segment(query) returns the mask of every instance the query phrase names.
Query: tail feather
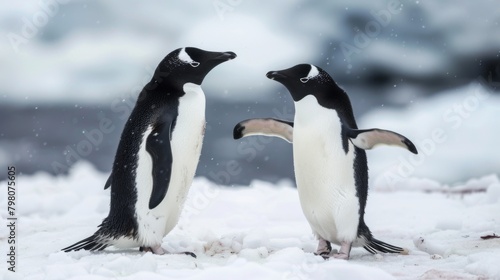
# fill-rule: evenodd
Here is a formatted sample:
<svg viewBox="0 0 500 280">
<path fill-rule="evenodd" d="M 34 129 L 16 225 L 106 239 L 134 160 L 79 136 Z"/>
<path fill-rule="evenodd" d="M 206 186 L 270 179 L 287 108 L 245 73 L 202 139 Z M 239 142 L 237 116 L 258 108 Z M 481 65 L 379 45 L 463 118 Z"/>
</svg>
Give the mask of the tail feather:
<svg viewBox="0 0 500 280">
<path fill-rule="evenodd" d="M 408 254 L 408 249 L 403 248 L 399 247 L 383 242 L 372 237 L 371 238 L 366 240 L 366 244 L 362 247 L 365 249 L 370 252 L 370 253 L 375 254 L 378 252 L 387 253 L 397 253 L 405 255 Z"/>
<path fill-rule="evenodd" d="M 102 242 L 103 240 L 96 235 L 95 234 L 74 244 L 65 248 L 61 249 L 61 250 L 65 252 L 76 251 L 83 249 L 84 250 L 95 251 L 99 251 L 104 249 L 109 246 L 108 245 L 108 244 Z"/>
</svg>

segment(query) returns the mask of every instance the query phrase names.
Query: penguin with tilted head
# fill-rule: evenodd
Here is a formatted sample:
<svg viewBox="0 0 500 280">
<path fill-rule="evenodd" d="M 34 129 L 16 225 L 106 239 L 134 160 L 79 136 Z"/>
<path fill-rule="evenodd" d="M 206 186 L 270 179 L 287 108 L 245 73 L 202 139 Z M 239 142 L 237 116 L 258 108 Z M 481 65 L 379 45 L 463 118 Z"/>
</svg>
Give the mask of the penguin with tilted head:
<svg viewBox="0 0 500 280">
<path fill-rule="evenodd" d="M 364 216 L 368 190 L 368 170 L 365 150 L 380 144 L 397 145 L 417 154 L 416 147 L 406 137 L 391 131 L 379 129 L 358 130 L 348 95 L 343 91 L 325 71 L 318 67 L 308 64 L 300 64 L 288 69 L 268 72 L 267 77 L 284 85 L 290 93 L 295 103 L 295 117 L 293 122 L 274 119 L 252 119 L 241 122 L 234 127 L 234 138 L 238 139 L 249 135 L 265 135 L 279 137 L 293 144 L 293 153 L 296 181 L 302 210 L 319 242 L 316 253 L 326 258 L 330 256 L 342 259 L 349 259 L 352 246 L 362 246 L 373 255 L 378 252 L 407 254 L 408 250 L 388 244 L 374 238 L 364 221 Z M 339 253 L 332 252 L 331 243 L 340 245 Z"/>
<path fill-rule="evenodd" d="M 105 189 L 111 188 L 111 200 L 109 214 L 93 235 L 62 250 L 66 252 L 83 249 L 93 251 L 102 250 L 111 245 L 120 248 L 140 247 L 140 251 L 150 251 L 156 254 L 165 254 L 161 246 L 163 237 L 171 231 L 177 223 L 199 160 L 205 128 L 205 96 L 200 86 L 206 75 L 216 66 L 237 56 L 232 52 L 210 52 L 190 47 L 178 49 L 170 53 L 160 62 L 150 82 L 146 84 L 139 96 L 134 108 L 124 127 L 117 150 L 111 174 L 105 185 Z"/>
</svg>

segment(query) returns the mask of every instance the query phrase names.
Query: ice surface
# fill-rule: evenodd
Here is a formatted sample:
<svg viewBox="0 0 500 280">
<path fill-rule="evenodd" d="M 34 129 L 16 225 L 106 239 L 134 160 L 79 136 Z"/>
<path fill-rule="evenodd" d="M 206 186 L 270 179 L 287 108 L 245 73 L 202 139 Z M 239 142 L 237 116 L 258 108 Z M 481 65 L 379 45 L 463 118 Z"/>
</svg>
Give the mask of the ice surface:
<svg viewBox="0 0 500 280">
<path fill-rule="evenodd" d="M 471 180 L 458 186 L 464 190 L 486 190 L 466 194 L 441 192 L 449 187 L 434 183 L 431 193 L 415 184 L 414 188 L 374 189 L 370 194 L 366 211 L 366 221 L 375 236 L 384 241 L 410 249 L 409 255 L 372 255 L 360 248 L 353 248 L 351 260 L 325 260 L 313 254 L 317 244 L 301 211 L 297 193 L 290 183 L 272 184 L 256 181 L 247 187 L 224 187 L 215 185 L 204 178 L 195 179 L 178 226 L 164 238 L 163 247 L 173 253 L 191 251 L 197 254 L 197 259 L 182 254 L 156 255 L 141 253 L 136 249 L 118 250 L 111 248 L 99 253 L 82 251 L 65 253 L 58 250 L 93 233 L 108 211 L 109 190 L 102 190 L 108 175 L 97 172 L 90 164 L 79 162 L 66 177 L 52 177 L 41 173 L 30 176 L 20 176 L 18 182 L 19 222 L 18 241 L 18 271 L 14 274 L 3 269 L 0 273 L 2 279 L 233 279 L 396 279 L 434 278 L 455 279 L 500 278 L 500 239 L 495 238 L 482 240 L 481 236 L 500 233 L 500 202 L 498 198 L 499 179 L 495 174 Z M 7 237 L 6 227 L 0 227 L 0 241 Z M 1 195 L 0 208 L 5 210 L 6 198 Z M 6 213 L 1 211 L 2 223 L 6 224 Z M 4 241 L 1 254 L 5 256 Z"/>
</svg>

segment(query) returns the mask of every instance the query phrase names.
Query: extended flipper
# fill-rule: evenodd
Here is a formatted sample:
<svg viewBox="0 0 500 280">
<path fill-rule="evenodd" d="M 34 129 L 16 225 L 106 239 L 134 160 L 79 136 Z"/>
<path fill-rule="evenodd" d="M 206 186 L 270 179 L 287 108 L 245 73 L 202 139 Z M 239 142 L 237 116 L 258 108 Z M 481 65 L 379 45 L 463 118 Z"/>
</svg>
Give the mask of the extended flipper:
<svg viewBox="0 0 500 280">
<path fill-rule="evenodd" d="M 281 138 L 291 143 L 293 142 L 293 122 L 281 120 L 270 118 L 258 118 L 254 119 L 250 119 L 243 121 L 239 123 L 234 127 L 233 134 L 234 139 L 239 139 L 243 137 L 254 135 L 260 135 L 271 136 Z"/>
<path fill-rule="evenodd" d="M 379 129 L 374 129 L 360 130 L 348 128 L 347 126 L 343 125 L 343 128 L 346 134 L 350 139 L 353 144 L 357 147 L 365 150 L 370 149 L 377 145 L 382 144 L 399 146 L 404 148 L 415 154 L 419 154 L 414 144 L 408 139 L 402 135 L 399 134 L 392 131 Z"/>
<path fill-rule="evenodd" d="M 149 202 L 149 208 L 152 209 L 159 205 L 163 201 L 168 189 L 170 181 L 172 168 L 172 160 L 173 162 L 171 147 L 170 143 L 172 126 L 175 121 L 175 117 L 170 115 L 166 114 L 151 132 L 146 141 L 146 151 L 151 155 L 153 166 L 152 170 L 153 186 L 151 196 Z"/>
</svg>

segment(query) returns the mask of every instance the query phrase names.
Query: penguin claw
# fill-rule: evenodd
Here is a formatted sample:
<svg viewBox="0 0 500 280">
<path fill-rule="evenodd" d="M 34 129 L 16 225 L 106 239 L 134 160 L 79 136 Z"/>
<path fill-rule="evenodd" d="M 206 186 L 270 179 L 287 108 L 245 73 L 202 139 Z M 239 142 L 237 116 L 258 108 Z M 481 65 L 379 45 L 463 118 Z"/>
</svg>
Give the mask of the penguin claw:
<svg viewBox="0 0 500 280">
<path fill-rule="evenodd" d="M 328 251 L 315 252 L 314 255 L 323 257 L 324 260 L 327 260 L 332 256 L 336 254 L 337 254 L 338 251 L 336 249 L 332 249 L 334 250 Z"/>
<path fill-rule="evenodd" d="M 328 260 L 330 256 L 329 252 L 323 252 L 319 253 L 313 253 L 317 256 L 321 256 L 324 260 Z"/>
<path fill-rule="evenodd" d="M 182 252 L 183 254 L 188 255 L 194 258 L 197 258 L 197 255 L 192 252 Z"/>
</svg>

